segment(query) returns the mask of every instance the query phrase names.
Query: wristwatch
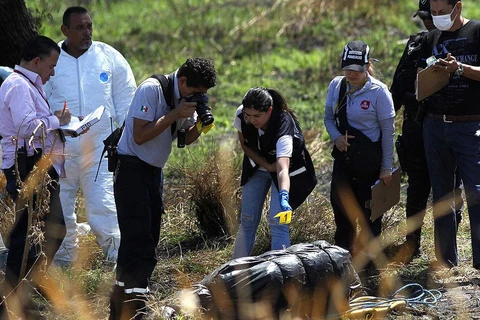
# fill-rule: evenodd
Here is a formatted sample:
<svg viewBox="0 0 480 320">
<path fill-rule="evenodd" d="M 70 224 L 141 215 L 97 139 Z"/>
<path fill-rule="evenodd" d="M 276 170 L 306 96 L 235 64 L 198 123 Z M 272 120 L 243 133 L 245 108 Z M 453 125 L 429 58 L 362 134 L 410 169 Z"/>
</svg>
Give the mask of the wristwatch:
<svg viewBox="0 0 480 320">
<path fill-rule="evenodd" d="M 454 74 L 458 76 L 459 76 L 463 75 L 464 71 L 463 64 L 461 62 L 457 62 L 458 66 L 457 70 L 455 70 Z"/>
</svg>

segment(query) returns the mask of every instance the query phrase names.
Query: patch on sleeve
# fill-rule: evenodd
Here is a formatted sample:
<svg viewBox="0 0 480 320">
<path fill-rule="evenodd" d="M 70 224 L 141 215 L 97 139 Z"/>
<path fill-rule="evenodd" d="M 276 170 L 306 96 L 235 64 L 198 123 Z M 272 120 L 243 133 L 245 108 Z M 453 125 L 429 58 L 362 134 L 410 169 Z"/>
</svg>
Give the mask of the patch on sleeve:
<svg viewBox="0 0 480 320">
<path fill-rule="evenodd" d="M 145 113 L 149 112 L 148 111 L 148 106 L 141 106 L 140 111 L 144 112 Z"/>
</svg>

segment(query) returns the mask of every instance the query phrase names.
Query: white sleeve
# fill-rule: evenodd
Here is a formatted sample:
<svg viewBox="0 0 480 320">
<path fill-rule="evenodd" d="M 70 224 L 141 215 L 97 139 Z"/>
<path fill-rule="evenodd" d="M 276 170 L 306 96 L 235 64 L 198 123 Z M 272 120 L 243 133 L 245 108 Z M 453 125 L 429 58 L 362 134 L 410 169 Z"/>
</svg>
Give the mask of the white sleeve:
<svg viewBox="0 0 480 320">
<path fill-rule="evenodd" d="M 293 152 L 293 137 L 290 135 L 286 135 L 281 137 L 277 140 L 276 147 L 276 156 L 277 158 L 284 157 L 291 157 Z"/>
<path fill-rule="evenodd" d="M 111 57 L 115 63 L 113 64 L 114 72 L 112 86 L 112 95 L 115 112 L 115 121 L 120 124 L 122 123 L 126 116 L 137 87 L 133 72 L 126 59 L 118 51 L 114 50 Z"/>
<path fill-rule="evenodd" d="M 235 116 L 233 123 L 233 126 L 240 132 L 242 132 L 241 125 L 241 121 L 239 117 L 238 116 L 242 113 L 243 109 L 243 105 L 241 105 L 237 108 Z"/>
</svg>

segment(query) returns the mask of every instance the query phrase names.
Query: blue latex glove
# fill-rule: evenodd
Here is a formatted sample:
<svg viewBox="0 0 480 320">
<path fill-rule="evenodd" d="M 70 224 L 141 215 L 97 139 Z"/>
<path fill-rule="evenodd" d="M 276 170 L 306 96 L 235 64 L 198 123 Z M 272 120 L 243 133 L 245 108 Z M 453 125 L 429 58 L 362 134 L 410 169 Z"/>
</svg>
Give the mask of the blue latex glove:
<svg viewBox="0 0 480 320">
<path fill-rule="evenodd" d="M 279 198 L 280 206 L 282 211 L 276 215 L 274 216 L 279 218 L 279 223 L 282 224 L 289 224 L 291 221 L 292 213 L 292 209 L 288 202 L 289 200 L 289 192 L 284 189 L 282 189 L 279 193 Z"/>
<path fill-rule="evenodd" d="M 292 211 L 292 209 L 290 205 L 289 204 L 289 193 L 287 190 L 283 189 L 279 191 L 279 200 L 282 211 Z"/>
</svg>

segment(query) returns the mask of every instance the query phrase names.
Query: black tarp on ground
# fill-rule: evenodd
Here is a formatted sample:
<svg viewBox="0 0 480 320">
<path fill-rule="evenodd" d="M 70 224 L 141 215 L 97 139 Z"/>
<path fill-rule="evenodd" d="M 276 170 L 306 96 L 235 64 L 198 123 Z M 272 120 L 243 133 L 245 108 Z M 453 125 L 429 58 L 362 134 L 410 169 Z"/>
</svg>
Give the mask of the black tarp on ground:
<svg viewBox="0 0 480 320">
<path fill-rule="evenodd" d="M 194 292 L 198 297 L 202 307 L 205 311 L 205 318 L 212 319 L 277 319 L 285 312 L 289 312 L 291 316 L 300 319 L 318 319 L 335 316 L 348 309 L 348 302 L 353 293 L 359 290 L 361 283 L 351 263 L 351 257 L 348 251 L 324 241 L 317 241 L 309 244 L 296 244 L 284 250 L 270 251 L 258 256 L 235 259 L 224 264 L 215 270 L 194 287 Z"/>
</svg>

